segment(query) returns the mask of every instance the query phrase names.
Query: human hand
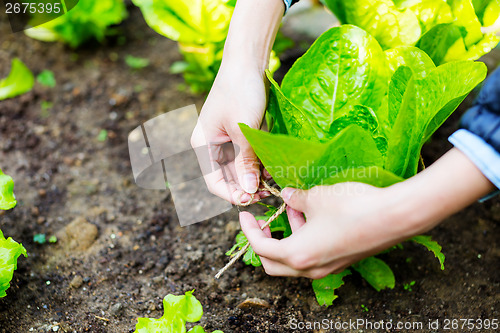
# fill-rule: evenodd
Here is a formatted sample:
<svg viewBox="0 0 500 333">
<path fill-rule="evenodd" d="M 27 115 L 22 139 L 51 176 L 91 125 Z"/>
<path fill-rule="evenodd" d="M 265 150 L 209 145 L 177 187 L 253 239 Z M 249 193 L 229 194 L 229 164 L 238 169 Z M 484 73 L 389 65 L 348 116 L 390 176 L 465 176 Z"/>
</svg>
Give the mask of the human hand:
<svg viewBox="0 0 500 333">
<path fill-rule="evenodd" d="M 260 257 L 265 270 L 269 275 L 290 276 L 303 276 L 317 279 L 332 273 L 340 272 L 347 267 L 364 258 L 377 253 L 415 235 L 428 231 L 444 219 L 494 190 L 494 186 L 464 154 L 454 147 L 436 162 L 414 177 L 386 188 L 379 188 L 359 183 L 343 183 L 330 186 L 318 186 L 306 191 L 287 188 L 282 191 L 282 197 L 288 206 L 287 211 L 293 234 L 282 240 L 272 239 L 269 228 L 262 230 L 260 228 L 264 221 L 257 222 L 250 213 L 244 212 L 240 214 L 240 224 L 253 249 Z"/>
<path fill-rule="evenodd" d="M 197 124 L 192 134 L 191 143 L 193 147 L 208 146 L 209 151 L 210 165 L 219 165 L 216 170 L 203 174 L 209 191 L 234 204 L 250 201 L 251 196 L 247 193 L 255 193 L 254 202 L 268 194 L 261 192 L 256 193 L 260 182 L 260 164 L 252 148 L 240 130 L 238 123 L 244 123 L 253 128 L 260 128 L 266 105 L 266 90 L 264 73 L 249 66 L 234 66 L 225 64 L 221 67 L 210 93 L 203 107 Z M 226 143 L 233 142 L 233 146 Z"/>
<path fill-rule="evenodd" d="M 269 193 L 258 192 L 260 169 L 258 159 L 239 128 L 238 123 L 244 123 L 253 128 L 259 128 L 262 121 L 266 105 L 265 70 L 268 66 L 270 54 L 285 8 L 282 0 L 239 0 L 236 5 L 232 17 L 227 38 L 225 43 L 222 64 L 210 93 L 203 108 L 191 140 L 193 148 L 208 145 L 209 149 L 211 169 L 217 164 L 225 166 L 203 175 L 210 191 L 234 204 L 247 203 L 252 199 L 250 193 L 255 193 L 253 203 Z M 200 164 L 204 164 L 202 155 L 197 152 Z M 230 142 L 234 143 L 235 153 L 231 148 Z"/>
<path fill-rule="evenodd" d="M 282 240 L 272 239 L 269 229 L 259 230 L 264 221 L 257 222 L 251 213 L 245 212 L 240 214 L 241 227 L 255 252 L 260 256 L 264 269 L 269 275 L 284 276 L 303 276 L 315 279 L 321 278 L 333 272 L 339 272 L 359 260 L 398 243 L 406 238 L 406 233 L 399 232 L 391 226 L 392 220 L 390 204 L 392 201 L 387 190 L 360 183 L 344 183 L 331 186 L 318 186 L 306 191 L 286 188 L 282 193 L 287 209 L 288 218 L 293 232 L 291 236 Z M 307 216 L 307 223 L 303 215 Z"/>
</svg>

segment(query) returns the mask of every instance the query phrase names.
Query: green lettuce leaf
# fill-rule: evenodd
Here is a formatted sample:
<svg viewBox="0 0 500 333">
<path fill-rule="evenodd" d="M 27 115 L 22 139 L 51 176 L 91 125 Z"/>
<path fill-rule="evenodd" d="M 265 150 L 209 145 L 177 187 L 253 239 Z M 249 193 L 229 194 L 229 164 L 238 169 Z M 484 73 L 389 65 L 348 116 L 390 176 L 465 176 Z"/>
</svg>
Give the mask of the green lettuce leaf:
<svg viewBox="0 0 500 333">
<path fill-rule="evenodd" d="M 429 31 L 433 27 L 439 24 L 452 22 L 454 18 L 453 12 L 447 2 L 442 0 L 426 0 L 422 1 L 419 1 L 409 8 L 416 14 L 422 29 L 422 33 Z"/>
<path fill-rule="evenodd" d="M 451 50 L 458 54 L 462 54 L 465 47 L 463 44 L 463 39 L 466 34 L 466 30 L 464 28 L 452 23 L 442 23 L 444 24 L 439 24 L 433 27 L 421 37 L 416 46 L 426 52 L 431 58 L 435 64 L 441 64 L 446 62 L 446 58 Z M 462 50 L 458 49 L 462 46 Z"/>
<path fill-rule="evenodd" d="M 387 91 L 387 82 L 389 78 L 385 55 L 376 40 L 360 28 L 347 25 L 329 30 L 319 37 L 307 52 L 300 58 L 296 62 L 284 77 L 281 88 L 284 95 L 312 121 L 322 130 L 316 136 L 321 140 L 327 140 L 337 133 L 329 133 L 334 120 L 344 115 L 356 105 L 362 105 L 375 109 L 379 108 Z"/>
<path fill-rule="evenodd" d="M 387 50 L 385 52 L 388 62 L 391 74 L 392 75 L 395 73 L 398 68 L 405 66 L 411 69 L 413 73 L 419 77 L 425 77 L 435 66 L 431 58 L 423 51 L 417 48 L 413 47 L 407 47 L 403 46 Z M 392 76 L 393 81 L 395 76 Z"/>
<path fill-rule="evenodd" d="M 482 26 L 488 26 L 493 24 L 499 16 L 500 12 L 500 8 L 498 0 L 481 2 L 468 0 L 449 0 L 446 2 L 438 0 L 430 1 L 437 4 L 447 13 L 439 19 L 435 19 L 433 23 L 429 25 L 417 44 L 417 46 L 429 54 L 435 63 L 439 65 L 443 63 L 460 60 L 475 60 L 487 53 L 497 45 L 500 40 L 500 38 L 493 33 L 484 34 L 481 30 Z M 414 10 L 420 6 L 430 8 L 426 4 L 431 2 L 425 1 L 414 7 Z M 451 12 L 451 18 L 448 14 L 447 6 Z M 440 15 L 434 12 L 434 18 Z"/>
<path fill-rule="evenodd" d="M 418 19 L 414 12 L 408 9 L 398 9 L 392 0 L 324 0 L 324 2 L 332 11 L 342 23 L 355 25 L 361 27 L 377 39 L 382 47 L 386 49 L 402 45 L 414 45 L 418 40 L 421 34 L 421 30 Z"/>
<path fill-rule="evenodd" d="M 500 0 L 389 0 L 322 0 L 343 23 L 356 25 L 364 29 L 376 38 L 384 49 L 391 48 L 398 46 L 416 46 L 427 52 L 436 65 L 459 60 L 475 60 L 488 52 L 498 44 L 500 38 L 493 33 L 482 34 L 481 28 L 493 25 L 500 15 Z"/>
<path fill-rule="evenodd" d="M 170 294 L 165 297 L 163 301 L 164 310 L 164 314 L 160 319 L 148 318 L 138 318 L 135 333 L 186 333 L 186 322 L 196 322 L 200 320 L 203 314 L 203 309 L 201 303 L 192 295 L 194 291 L 189 291 L 181 296 L 177 296 Z"/>
<path fill-rule="evenodd" d="M 13 58 L 11 66 L 11 70 L 7 78 L 0 80 L 0 100 L 2 100 L 20 95 L 31 90 L 34 84 L 34 77 L 31 71 L 18 58 Z"/>
<path fill-rule="evenodd" d="M 397 103 L 401 106 L 388 137 L 388 150 L 385 168 L 400 177 L 407 178 L 416 175 L 420 151 L 424 143 L 458 106 L 472 89 L 486 77 L 486 66 L 482 63 L 464 61 L 441 65 L 433 70 L 426 76 L 422 78 L 414 77 L 408 80 L 399 82 L 404 87 L 398 87 L 398 91 L 405 91 L 402 100 L 395 94 L 390 95 L 389 105 Z M 457 77 L 462 78 L 457 81 Z"/>
<path fill-rule="evenodd" d="M 148 25 L 154 30 L 170 39 L 186 44 L 195 44 L 202 45 L 208 43 L 215 43 L 225 41 L 230 20 L 234 7 L 221 0 L 193 0 L 189 1 L 171 0 L 133 0 L 133 3 L 140 8 Z"/>
<path fill-rule="evenodd" d="M 424 246 L 430 251 L 434 253 L 435 257 L 439 260 L 441 268 L 441 270 L 444 270 L 444 265 L 445 257 L 443 253 L 441 252 L 442 248 L 439 244 L 431 239 L 431 236 L 420 235 L 412 238 L 410 240 L 414 242 Z"/>
<path fill-rule="evenodd" d="M 308 189 L 317 185 L 331 185 L 342 182 L 351 181 L 358 181 L 381 187 L 392 185 L 402 179 L 376 166 L 382 164 L 382 156 L 375 141 L 369 132 L 356 125 L 351 125 L 343 130 L 327 143 L 320 143 L 302 140 L 286 135 L 268 133 L 253 129 L 241 123 L 240 128 L 261 161 L 276 182 L 281 188 L 290 187 Z"/>
<path fill-rule="evenodd" d="M 44 86 L 48 87 L 53 88 L 56 86 L 56 80 L 54 76 L 54 73 L 50 70 L 44 70 L 38 74 L 36 78 L 37 82 Z"/>
<path fill-rule="evenodd" d="M 360 261 L 351 267 L 358 272 L 372 287 L 378 291 L 387 288 L 393 289 L 395 285 L 395 278 L 393 273 L 390 267 L 382 260 L 378 258 L 374 257 L 370 257 Z"/>
<path fill-rule="evenodd" d="M 320 306 L 330 306 L 337 297 L 338 299 L 338 295 L 335 295 L 335 290 L 341 287 L 344 283 L 343 278 L 346 276 L 351 274 L 351 270 L 347 269 L 342 272 L 337 274 L 330 274 L 325 277 L 321 279 L 313 280 L 312 285 L 317 301 Z"/>
<path fill-rule="evenodd" d="M 21 254 L 27 257 L 27 253 L 25 248 L 20 244 L 16 242 L 11 238 L 6 239 L 0 229 L 0 298 L 5 297 L 6 295 L 6 291 L 10 286 L 10 281 L 12 280 L 14 271 L 17 269 L 17 259 Z"/>
<path fill-rule="evenodd" d="M 107 34 L 110 33 L 110 26 L 121 23 L 127 16 L 127 12 L 123 0 L 79 0 L 78 4 L 72 9 L 65 14 L 45 23 L 26 30 L 25 34 L 32 38 L 44 41 L 61 41 L 75 48 L 92 38 L 102 42 Z"/>
<path fill-rule="evenodd" d="M 235 244 L 230 250 L 225 253 L 228 256 L 232 256 L 236 252 L 248 244 L 248 240 L 241 230 L 237 235 L 235 239 Z M 250 246 L 247 251 L 242 258 L 243 262 L 247 265 L 251 265 L 257 267 L 262 265 L 261 261 L 259 257 L 253 250 L 251 246 Z"/>
<path fill-rule="evenodd" d="M 484 27 L 492 26 L 500 16 L 500 0 L 471 0 L 476 14 L 479 20 Z"/>
<path fill-rule="evenodd" d="M 471 0 L 449 0 L 447 1 L 456 19 L 454 23 L 465 28 L 466 32 L 464 39 L 464 43 L 467 48 L 475 44 L 481 40 L 483 36 L 481 29 L 481 24 L 476 14 Z"/>
<path fill-rule="evenodd" d="M 14 181 L 10 176 L 6 175 L 0 169 L 0 210 L 7 210 L 11 209 L 15 207 L 17 203 L 13 190 L 14 190 Z"/>
<path fill-rule="evenodd" d="M 316 141 L 319 140 L 318 135 L 321 131 L 314 119 L 314 118 L 309 117 L 307 113 L 292 103 L 283 93 L 281 89 L 272 76 L 271 72 L 267 70 L 266 74 L 271 84 L 269 95 L 268 112 L 273 118 L 274 122 L 271 132 L 275 133 L 288 134 L 295 137 L 304 138 Z"/>
</svg>

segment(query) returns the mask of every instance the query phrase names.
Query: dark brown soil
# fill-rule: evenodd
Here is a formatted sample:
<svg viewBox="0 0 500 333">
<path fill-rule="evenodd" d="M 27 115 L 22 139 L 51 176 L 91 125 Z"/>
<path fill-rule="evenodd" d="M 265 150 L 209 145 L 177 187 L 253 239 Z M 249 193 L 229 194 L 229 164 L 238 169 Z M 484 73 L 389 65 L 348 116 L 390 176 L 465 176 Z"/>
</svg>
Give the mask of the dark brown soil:
<svg viewBox="0 0 500 333">
<path fill-rule="evenodd" d="M 134 185 L 128 156 L 127 135 L 135 127 L 158 114 L 194 103 L 200 108 L 204 99 L 179 90 L 183 78 L 168 74 L 169 65 L 180 58 L 175 43 L 156 34 L 146 26 L 139 12 L 132 7 L 130 16 L 122 26 L 125 43 L 118 38 L 108 40 L 107 45 L 88 44 L 76 51 L 58 44 L 48 44 L 33 40 L 21 33 L 11 34 L 5 16 L 0 18 L 0 77 L 7 76 L 11 59 L 18 56 L 36 74 L 46 68 L 54 71 L 58 85 L 52 89 L 36 85 L 33 91 L 17 98 L 0 102 L 0 167 L 15 179 L 18 206 L 0 216 L 0 227 L 4 234 L 22 242 L 29 252 L 29 258 L 21 258 L 7 297 L 0 299 L 0 332 L 50 332 L 57 329 L 63 332 L 133 332 L 137 317 L 161 317 L 163 297 L 169 293 L 180 294 L 193 288 L 205 311 L 201 324 L 209 331 L 220 329 L 226 332 L 291 332 L 291 320 L 319 321 L 323 319 L 346 321 L 365 318 L 371 320 L 423 322 L 426 326 L 429 320 L 499 318 L 500 262 L 500 202 L 498 198 L 482 204 L 477 203 L 446 221 L 430 233 L 443 247 L 446 258 L 446 269 L 442 272 L 434 255 L 412 244 L 383 256 L 395 272 L 398 283 L 394 289 L 377 292 L 355 275 L 348 277 L 332 308 L 318 307 L 308 279 L 268 277 L 261 268 L 246 267 L 240 262 L 217 282 L 213 274 L 226 263 L 225 251 L 230 248 L 238 228 L 236 210 L 203 223 L 180 228 L 169 192 L 143 190 Z M 78 217 L 98 227 L 98 239 L 86 250 L 68 250 L 64 243 L 38 245 L 32 241 L 37 232 L 53 236 Z M 459 115 L 466 107 L 462 106 L 424 149 L 424 159 L 428 165 L 451 147 L 445 138 L 457 128 Z M 130 70 L 123 60 L 127 54 L 150 58 L 151 66 L 139 71 Z M 270 309 L 239 310 L 236 306 L 250 296 L 260 298 L 270 303 Z M 75 276 L 83 277 L 83 285 L 77 288 L 69 286 Z M 97 138 L 101 129 L 108 130 L 109 138 L 101 143 Z M 486 59 L 491 64 L 498 65 L 498 50 Z M 53 102 L 53 108 L 44 111 L 40 104 L 44 101 Z M 412 291 L 406 291 L 402 285 L 416 281 Z M 315 332 L 329 332 L 334 330 L 316 328 Z M 90 236 L 82 231 L 82 239 Z"/>
</svg>

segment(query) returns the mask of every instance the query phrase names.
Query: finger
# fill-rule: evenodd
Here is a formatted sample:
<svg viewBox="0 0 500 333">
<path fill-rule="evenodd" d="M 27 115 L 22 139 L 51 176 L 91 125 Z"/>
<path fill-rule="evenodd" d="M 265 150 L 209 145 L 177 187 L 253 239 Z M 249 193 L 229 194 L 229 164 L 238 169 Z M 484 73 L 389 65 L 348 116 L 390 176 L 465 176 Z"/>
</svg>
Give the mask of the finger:
<svg viewBox="0 0 500 333">
<path fill-rule="evenodd" d="M 283 199 L 286 204 L 292 208 L 298 211 L 307 213 L 308 208 L 309 204 L 308 202 L 309 198 L 309 191 L 303 190 L 288 187 L 283 189 L 281 193 Z"/>
<path fill-rule="evenodd" d="M 244 191 L 248 193 L 255 193 L 259 187 L 260 179 L 260 164 L 252 148 L 241 132 L 233 138 L 233 142 L 239 151 L 235 159 L 235 167 L 239 182 Z"/>
<path fill-rule="evenodd" d="M 270 228 L 271 227 L 267 226 L 263 229 L 262 228 L 262 226 L 267 222 L 263 220 L 258 220 L 257 222 L 267 237 L 271 238 L 272 237 L 271 234 Z"/>
<path fill-rule="evenodd" d="M 197 157 L 199 166 L 208 189 L 212 193 L 233 204 L 237 204 L 238 198 L 242 196 L 243 192 L 234 182 L 226 181 L 222 168 L 216 159 L 222 150 L 221 145 L 208 145 L 205 137 L 201 128 L 200 122 L 198 122 L 191 137 L 191 144 Z"/>
<path fill-rule="evenodd" d="M 235 205 L 241 205 L 242 203 L 246 203 L 251 199 L 251 195 L 245 192 L 232 180 L 226 180 L 221 170 L 220 169 L 209 174 L 204 175 L 204 179 L 209 191 L 215 195 L 225 200 L 230 202 Z M 255 193 L 252 203 L 254 203 L 260 200 L 260 195 Z"/>
<path fill-rule="evenodd" d="M 247 238 L 255 253 L 259 255 L 275 261 L 282 261 L 283 259 L 281 255 L 284 253 L 284 246 L 279 240 L 271 238 L 260 228 L 259 224 L 256 220 L 253 215 L 247 212 L 242 212 L 240 215 L 240 223 L 242 230 Z"/>
<path fill-rule="evenodd" d="M 264 168 L 262 172 L 262 177 L 263 175 L 264 180 L 268 181 L 272 179 L 272 178 L 271 174 L 267 171 L 268 170 Z"/>
<path fill-rule="evenodd" d="M 288 219 L 293 233 L 294 232 L 295 232 L 303 226 L 306 222 L 303 213 L 298 211 L 294 209 L 289 206 L 288 205 L 286 209 L 288 217 Z"/>
<path fill-rule="evenodd" d="M 257 194 L 258 194 L 260 198 L 265 198 L 271 196 L 271 193 L 268 191 L 258 191 Z"/>
<path fill-rule="evenodd" d="M 268 259 L 260 255 L 260 259 L 262 263 L 264 269 L 267 274 L 271 276 L 288 276 L 295 277 L 300 276 L 300 272 L 297 271 L 286 265 L 279 262 Z"/>
</svg>

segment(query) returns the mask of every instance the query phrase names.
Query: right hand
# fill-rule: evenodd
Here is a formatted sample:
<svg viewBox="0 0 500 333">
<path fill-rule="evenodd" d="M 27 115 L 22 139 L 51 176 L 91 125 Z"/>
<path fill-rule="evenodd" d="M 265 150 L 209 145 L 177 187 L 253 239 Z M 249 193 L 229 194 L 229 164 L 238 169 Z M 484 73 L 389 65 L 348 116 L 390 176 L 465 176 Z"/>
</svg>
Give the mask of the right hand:
<svg viewBox="0 0 500 333">
<path fill-rule="evenodd" d="M 252 148 L 240 130 L 238 123 L 243 123 L 255 129 L 260 128 L 266 106 L 266 93 L 265 74 L 257 69 L 247 66 L 237 65 L 233 66 L 223 63 L 205 103 L 191 138 L 191 144 L 193 148 L 204 146 L 208 146 L 211 165 L 219 165 L 229 160 L 224 166 L 224 174 L 220 168 L 203 175 L 210 192 L 234 204 L 248 202 L 251 197 L 249 193 L 255 193 L 253 203 L 269 194 L 264 192 L 258 192 L 260 181 L 260 163 Z M 227 142 L 233 142 L 235 153 L 228 155 Z M 199 157 L 200 163 L 203 163 Z"/>
</svg>

